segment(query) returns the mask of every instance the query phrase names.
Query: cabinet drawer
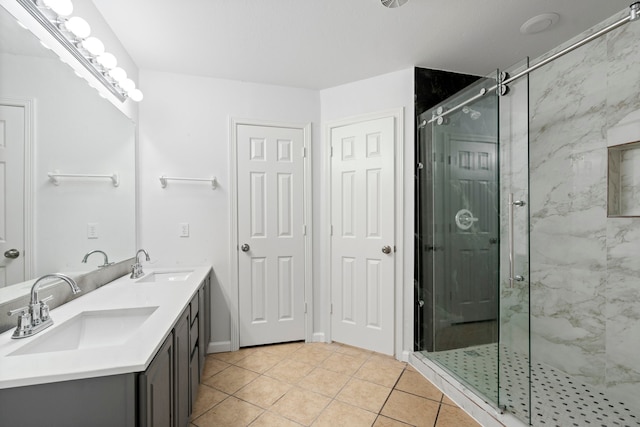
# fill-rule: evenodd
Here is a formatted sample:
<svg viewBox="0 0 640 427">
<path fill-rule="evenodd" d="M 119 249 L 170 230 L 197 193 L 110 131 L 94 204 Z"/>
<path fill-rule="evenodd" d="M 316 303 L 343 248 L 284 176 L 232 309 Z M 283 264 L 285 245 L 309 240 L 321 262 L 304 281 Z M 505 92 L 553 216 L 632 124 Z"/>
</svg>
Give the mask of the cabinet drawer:
<svg viewBox="0 0 640 427">
<path fill-rule="evenodd" d="M 190 303 L 190 308 L 191 320 L 192 324 L 194 322 L 199 311 L 199 295 L 197 292 L 192 299 Z"/>
<path fill-rule="evenodd" d="M 196 321 L 191 325 L 190 332 L 190 355 L 193 351 L 193 350 L 197 343 L 199 332 L 199 323 L 200 322 Z"/>
</svg>

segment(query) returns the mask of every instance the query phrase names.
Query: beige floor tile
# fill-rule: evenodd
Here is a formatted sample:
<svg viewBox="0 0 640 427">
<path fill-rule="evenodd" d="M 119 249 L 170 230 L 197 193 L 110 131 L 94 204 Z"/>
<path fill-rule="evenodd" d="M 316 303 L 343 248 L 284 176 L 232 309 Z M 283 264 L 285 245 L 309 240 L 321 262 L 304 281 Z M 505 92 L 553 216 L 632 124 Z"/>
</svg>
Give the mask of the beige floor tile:
<svg viewBox="0 0 640 427">
<path fill-rule="evenodd" d="M 282 417 L 269 411 L 265 411 L 262 415 L 257 418 L 250 426 L 253 427 L 299 427 L 302 425 L 300 424 Z"/>
<path fill-rule="evenodd" d="M 402 369 L 406 369 L 407 363 L 396 360 L 394 357 L 375 353 L 369 358 L 369 362 L 381 366 Z"/>
<path fill-rule="evenodd" d="M 377 414 L 334 400 L 329 405 L 320 415 L 313 424 L 314 427 L 370 427 L 375 421 Z"/>
<path fill-rule="evenodd" d="M 305 389 L 319 393 L 332 398 L 340 391 L 349 380 L 349 376 L 321 368 L 316 368 L 305 377 L 298 382 L 298 386 Z"/>
<path fill-rule="evenodd" d="M 244 348 L 237 351 L 229 352 L 216 353 L 212 353 L 208 356 L 232 364 L 246 357 L 254 352 L 256 350 L 253 348 Z"/>
<path fill-rule="evenodd" d="M 274 366 L 278 363 L 283 360 L 284 356 L 282 355 L 277 355 L 263 351 L 257 351 L 235 363 L 235 365 L 258 373 L 263 373 Z"/>
<path fill-rule="evenodd" d="M 295 384 L 311 372 L 315 368 L 312 365 L 292 359 L 285 359 L 266 372 L 265 375 L 291 384 Z"/>
<path fill-rule="evenodd" d="M 268 408 L 285 394 L 292 386 L 288 384 L 266 376 L 261 376 L 256 379 L 235 393 L 235 396 L 243 400 L 266 409 Z"/>
<path fill-rule="evenodd" d="M 264 347 L 264 351 L 274 354 L 279 355 L 288 355 L 296 351 L 306 344 L 303 342 L 294 342 L 290 343 L 286 343 L 273 345 L 269 345 Z"/>
<path fill-rule="evenodd" d="M 401 376 L 395 388 L 406 392 L 440 402 L 442 398 L 443 393 L 423 376 L 419 373 L 405 370 Z"/>
<path fill-rule="evenodd" d="M 364 349 L 347 345 L 342 343 L 341 346 L 335 350 L 337 352 L 349 355 L 355 357 L 369 358 L 373 354 L 371 351 Z"/>
<path fill-rule="evenodd" d="M 459 406 L 452 400 L 447 396 L 445 395 L 443 395 L 442 403 L 445 404 L 457 407 Z"/>
<path fill-rule="evenodd" d="M 389 397 L 382 410 L 381 414 L 386 416 L 418 427 L 425 426 L 431 427 L 434 426 L 440 404 L 436 402 L 417 396 L 400 391 L 394 390 Z"/>
<path fill-rule="evenodd" d="M 295 387 L 290 390 L 277 402 L 272 406 L 271 411 L 291 420 L 295 421 L 308 427 L 312 423 L 331 401 L 331 399 L 313 392 Z"/>
<path fill-rule="evenodd" d="M 379 415 L 376 421 L 373 426 L 374 427 L 406 427 L 411 425 L 389 418 L 381 415 L 380 415 Z"/>
<path fill-rule="evenodd" d="M 367 360 L 354 376 L 361 379 L 372 382 L 387 387 L 392 388 L 396 383 L 403 371 L 403 368 L 388 366 L 371 360 Z"/>
<path fill-rule="evenodd" d="M 289 358 L 295 360 L 315 366 L 317 366 L 324 362 L 334 351 L 324 349 L 324 348 L 318 346 L 312 347 L 308 344 L 299 349 L 295 352 L 289 355 Z"/>
<path fill-rule="evenodd" d="M 335 351 L 340 348 L 342 344 L 334 342 L 330 343 L 320 342 L 312 342 L 310 343 L 306 343 L 305 346 L 310 348 L 323 350 L 330 351 Z"/>
<path fill-rule="evenodd" d="M 380 385 L 354 378 L 352 378 L 340 392 L 335 399 L 372 412 L 378 413 L 384 404 L 392 389 Z"/>
<path fill-rule="evenodd" d="M 228 394 L 233 394 L 241 388 L 257 378 L 259 374 L 245 369 L 234 366 L 231 366 L 224 370 L 204 381 L 205 384 L 215 388 Z"/>
<path fill-rule="evenodd" d="M 362 366 L 366 359 L 363 357 L 355 357 L 343 353 L 335 352 L 329 356 L 320 366 L 328 370 L 351 376 Z"/>
<path fill-rule="evenodd" d="M 476 421 L 460 408 L 446 405 L 441 405 L 437 420 L 436 427 L 480 427 L 480 424 L 476 422 Z"/>
<path fill-rule="evenodd" d="M 198 417 L 228 397 L 229 395 L 201 383 L 198 390 L 198 394 L 196 400 L 193 405 L 191 419 L 192 420 Z"/>
<path fill-rule="evenodd" d="M 205 365 L 202 378 L 205 379 L 210 377 L 225 369 L 229 366 L 229 363 L 225 362 L 214 357 L 210 355 L 205 360 Z"/>
<path fill-rule="evenodd" d="M 240 400 L 234 397 L 230 397 L 208 411 L 200 417 L 192 422 L 199 427 L 236 427 L 247 426 L 260 415 L 262 414 L 263 410 L 249 403 Z"/>
</svg>

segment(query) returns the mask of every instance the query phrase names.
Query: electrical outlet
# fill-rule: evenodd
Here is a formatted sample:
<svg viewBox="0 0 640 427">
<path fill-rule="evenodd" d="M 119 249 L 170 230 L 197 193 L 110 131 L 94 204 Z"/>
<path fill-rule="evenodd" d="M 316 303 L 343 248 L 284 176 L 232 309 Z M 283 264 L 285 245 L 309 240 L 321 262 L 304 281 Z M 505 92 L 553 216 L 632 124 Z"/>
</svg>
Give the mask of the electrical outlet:
<svg viewBox="0 0 640 427">
<path fill-rule="evenodd" d="M 182 237 L 189 237 L 189 223 L 180 223 L 179 226 L 179 236 Z"/>
<path fill-rule="evenodd" d="M 87 238 L 90 239 L 98 239 L 99 235 L 98 228 L 98 223 L 88 223 L 87 226 Z"/>
</svg>

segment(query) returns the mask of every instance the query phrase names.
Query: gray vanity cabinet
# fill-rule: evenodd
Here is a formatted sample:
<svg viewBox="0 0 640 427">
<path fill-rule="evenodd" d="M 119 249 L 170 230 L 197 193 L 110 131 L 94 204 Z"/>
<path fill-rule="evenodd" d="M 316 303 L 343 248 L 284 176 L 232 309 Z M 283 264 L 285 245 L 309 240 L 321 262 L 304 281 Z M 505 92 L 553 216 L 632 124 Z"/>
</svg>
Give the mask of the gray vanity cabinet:
<svg viewBox="0 0 640 427">
<path fill-rule="evenodd" d="M 145 371 L 125 374 L 27 386 L 0 390 L 0 427 L 26 426 L 38 426 L 42 425 L 72 427 L 89 425 L 99 427 L 188 427 L 192 405 L 195 401 L 204 363 L 204 358 L 210 337 L 210 274 L 201 284 L 197 293 L 185 309 Z"/>
<path fill-rule="evenodd" d="M 173 332 L 168 337 L 145 372 L 140 374 L 138 378 L 139 380 L 138 411 L 140 418 L 139 426 L 144 427 L 174 427 L 174 368 L 174 353 Z"/>
<path fill-rule="evenodd" d="M 190 319 L 189 308 L 187 308 L 181 316 L 174 330 L 175 362 L 175 399 L 176 427 L 188 426 L 191 405 L 190 392 Z"/>
</svg>

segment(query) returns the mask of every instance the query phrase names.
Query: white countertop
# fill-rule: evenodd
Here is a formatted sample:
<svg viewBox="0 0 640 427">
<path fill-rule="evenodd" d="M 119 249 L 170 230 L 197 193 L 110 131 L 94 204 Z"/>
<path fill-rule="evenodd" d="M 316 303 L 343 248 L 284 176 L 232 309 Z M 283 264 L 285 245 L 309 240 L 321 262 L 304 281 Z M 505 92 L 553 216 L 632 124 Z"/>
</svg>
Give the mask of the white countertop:
<svg viewBox="0 0 640 427">
<path fill-rule="evenodd" d="M 144 371 L 197 291 L 202 281 L 211 270 L 210 266 L 200 267 L 160 268 L 145 270 L 145 276 L 155 272 L 165 272 L 194 271 L 186 280 L 174 282 L 136 283 L 136 279 L 130 279 L 128 275 L 107 284 L 96 290 L 52 310 L 51 314 L 54 324 L 32 337 L 20 339 L 11 339 L 12 329 L 0 335 L 0 389 L 22 386 L 47 383 Z M 67 320 L 84 311 L 147 307 L 158 307 L 151 315 L 124 344 L 118 346 L 18 355 L 11 354 L 36 339 L 50 333 Z"/>
</svg>

